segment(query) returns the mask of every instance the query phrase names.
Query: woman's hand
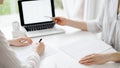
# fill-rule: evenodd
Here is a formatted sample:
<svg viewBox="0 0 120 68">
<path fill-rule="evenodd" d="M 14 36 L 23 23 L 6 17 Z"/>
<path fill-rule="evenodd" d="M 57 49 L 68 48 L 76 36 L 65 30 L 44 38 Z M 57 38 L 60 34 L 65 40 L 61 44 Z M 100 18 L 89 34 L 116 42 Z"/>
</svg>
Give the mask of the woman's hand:
<svg viewBox="0 0 120 68">
<path fill-rule="evenodd" d="M 99 64 L 103 64 L 111 60 L 110 59 L 110 58 L 108 54 L 93 54 L 86 56 L 79 61 L 80 64 L 86 65 L 90 65 Z"/>
<path fill-rule="evenodd" d="M 29 46 L 27 45 L 32 44 L 32 40 L 30 38 L 26 37 L 19 37 L 21 38 L 16 38 L 8 41 L 11 46 L 18 46 L 16 47 L 25 46 Z"/>
<path fill-rule="evenodd" d="M 63 26 L 68 24 L 70 21 L 71 20 L 61 17 L 56 17 L 52 18 L 55 23 Z"/>
<path fill-rule="evenodd" d="M 40 42 L 42 43 L 37 43 L 36 52 L 41 56 L 43 54 L 45 47 L 44 48 L 44 43 Z"/>
</svg>

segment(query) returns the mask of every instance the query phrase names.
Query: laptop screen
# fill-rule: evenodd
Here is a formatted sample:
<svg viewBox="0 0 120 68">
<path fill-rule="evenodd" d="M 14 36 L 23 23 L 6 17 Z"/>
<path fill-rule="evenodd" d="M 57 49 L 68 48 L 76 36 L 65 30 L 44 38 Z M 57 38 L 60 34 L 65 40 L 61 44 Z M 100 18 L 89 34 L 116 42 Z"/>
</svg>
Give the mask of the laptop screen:
<svg viewBox="0 0 120 68">
<path fill-rule="evenodd" d="M 48 17 L 54 17 L 54 13 L 53 9 L 54 9 L 52 0 L 25 0 L 27 1 L 22 1 L 18 2 L 19 4 L 20 16 L 22 19 L 21 18 L 22 22 L 22 25 L 32 24 L 43 23 L 48 22 L 53 20 Z"/>
</svg>

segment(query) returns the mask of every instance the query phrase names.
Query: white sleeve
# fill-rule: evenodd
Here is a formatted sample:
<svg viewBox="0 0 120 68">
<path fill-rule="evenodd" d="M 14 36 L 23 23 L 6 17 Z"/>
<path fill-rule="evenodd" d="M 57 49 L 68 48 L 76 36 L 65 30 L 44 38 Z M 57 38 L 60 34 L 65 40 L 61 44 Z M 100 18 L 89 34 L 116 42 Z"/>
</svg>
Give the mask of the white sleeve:
<svg viewBox="0 0 120 68">
<path fill-rule="evenodd" d="M 33 52 L 31 56 L 29 56 L 29 57 L 26 61 L 25 63 L 22 63 L 16 56 L 12 49 L 10 48 L 8 43 L 1 31 L 0 32 L 0 68 L 39 68 L 39 66 L 40 58 L 38 54 L 34 53 Z"/>
<path fill-rule="evenodd" d="M 96 20 L 92 20 L 90 21 L 91 20 L 87 21 L 86 25 L 87 23 L 87 30 L 90 32 L 96 33 L 101 31 L 101 27 L 100 29 L 97 24 L 98 21 Z"/>
<path fill-rule="evenodd" d="M 40 56 L 36 53 L 32 53 L 32 56 L 28 57 L 28 59 L 27 59 L 25 64 L 21 65 L 24 66 L 21 68 L 39 68 L 40 62 Z"/>
<path fill-rule="evenodd" d="M 105 6 L 105 2 L 104 0 L 100 9 L 100 11 L 96 19 L 97 20 L 92 20 L 86 21 L 87 26 L 87 30 L 91 32 L 98 32 L 102 31 L 103 24 L 104 14 L 105 8 L 104 4 Z"/>
</svg>

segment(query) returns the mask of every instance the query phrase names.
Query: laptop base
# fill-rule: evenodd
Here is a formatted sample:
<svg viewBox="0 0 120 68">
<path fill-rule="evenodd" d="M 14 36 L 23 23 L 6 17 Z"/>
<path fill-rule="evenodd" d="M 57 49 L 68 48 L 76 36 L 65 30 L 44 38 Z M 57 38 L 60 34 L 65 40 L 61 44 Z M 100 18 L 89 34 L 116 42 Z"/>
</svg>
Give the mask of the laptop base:
<svg viewBox="0 0 120 68">
<path fill-rule="evenodd" d="M 61 34 L 66 32 L 62 29 L 60 28 L 53 27 L 53 28 L 41 30 L 33 31 L 26 32 L 26 34 L 27 36 L 32 38 L 33 37 L 48 36 L 48 35 Z"/>
</svg>

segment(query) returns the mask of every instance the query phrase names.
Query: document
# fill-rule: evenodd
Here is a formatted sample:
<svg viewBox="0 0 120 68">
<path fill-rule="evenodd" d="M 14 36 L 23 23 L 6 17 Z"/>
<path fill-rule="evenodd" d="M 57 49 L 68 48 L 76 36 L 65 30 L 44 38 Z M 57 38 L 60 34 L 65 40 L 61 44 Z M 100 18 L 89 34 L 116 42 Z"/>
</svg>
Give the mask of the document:
<svg viewBox="0 0 120 68">
<path fill-rule="evenodd" d="M 95 53 L 100 53 L 104 52 L 104 51 L 109 49 L 112 48 L 112 47 L 101 40 L 96 38 L 92 36 L 84 36 L 86 35 L 82 36 L 79 40 L 74 41 L 64 45 L 65 46 L 60 47 L 60 50 L 67 54 L 73 58 L 77 60 L 79 60 L 85 56 Z"/>
</svg>

